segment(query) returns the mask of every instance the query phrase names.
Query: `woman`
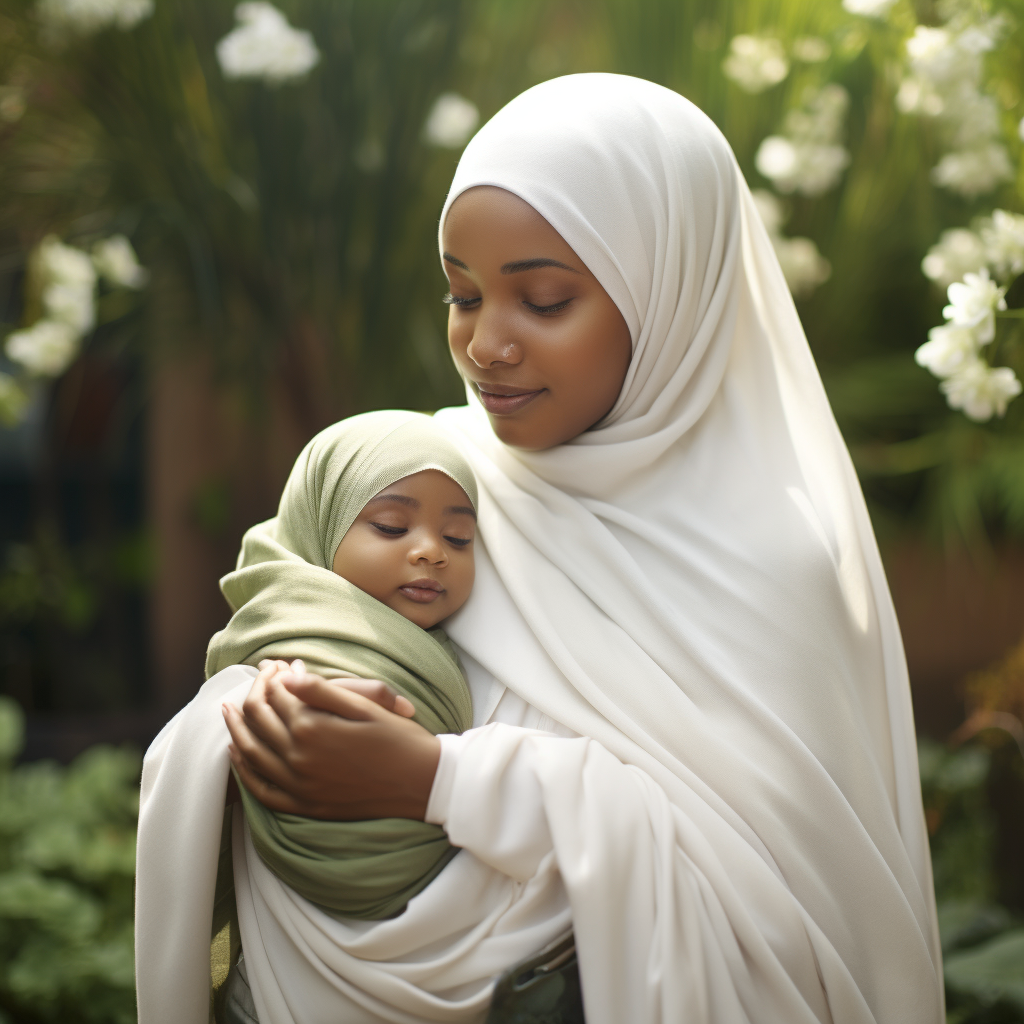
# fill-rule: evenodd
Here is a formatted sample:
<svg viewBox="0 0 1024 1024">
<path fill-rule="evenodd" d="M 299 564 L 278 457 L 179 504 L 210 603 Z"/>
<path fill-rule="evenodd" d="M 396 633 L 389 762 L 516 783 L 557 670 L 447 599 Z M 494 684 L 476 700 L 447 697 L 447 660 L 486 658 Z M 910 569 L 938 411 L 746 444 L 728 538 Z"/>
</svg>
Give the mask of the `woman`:
<svg viewBox="0 0 1024 1024">
<path fill-rule="evenodd" d="M 899 634 L 863 500 L 774 254 L 728 144 L 708 119 L 678 95 L 639 79 L 581 74 L 538 85 L 498 113 L 466 148 L 441 218 L 442 256 L 451 284 L 450 347 L 469 390 L 469 407 L 440 413 L 473 464 L 481 490 L 478 580 L 473 598 L 445 627 L 464 653 L 480 728 L 436 739 L 398 715 L 316 680 L 282 682 L 271 670 L 235 683 L 235 707 L 226 713 L 240 776 L 273 809 L 338 819 L 402 814 L 441 823 L 461 853 L 397 920 L 343 933 L 315 922 L 238 851 L 234 854 L 243 942 L 263 1024 L 289 1020 L 479 1020 L 485 1008 L 487 976 L 574 926 L 588 1022 L 941 1022 L 941 970 L 907 680 Z M 176 852 L 158 849 L 159 790 L 176 727 L 147 765 L 140 843 L 140 899 L 151 922 L 175 910 L 144 877 L 174 878 Z M 140 944 L 140 973 L 156 944 Z"/>
</svg>

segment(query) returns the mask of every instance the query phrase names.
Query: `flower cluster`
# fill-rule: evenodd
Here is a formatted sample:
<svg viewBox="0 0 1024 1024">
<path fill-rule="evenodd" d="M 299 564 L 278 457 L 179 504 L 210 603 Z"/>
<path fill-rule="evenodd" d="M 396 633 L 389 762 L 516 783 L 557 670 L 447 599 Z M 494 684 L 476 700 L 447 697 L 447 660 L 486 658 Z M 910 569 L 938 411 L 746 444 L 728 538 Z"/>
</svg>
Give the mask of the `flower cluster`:
<svg viewBox="0 0 1024 1024">
<path fill-rule="evenodd" d="M 278 9 L 264 0 L 249 0 L 238 5 L 234 12 L 239 25 L 218 43 L 216 53 L 223 73 L 229 78 L 259 78 L 269 84 L 278 84 L 303 77 L 319 62 L 320 54 L 310 32 L 294 29 Z"/>
<path fill-rule="evenodd" d="M 831 46 L 826 40 L 815 36 L 802 36 L 797 38 L 792 42 L 791 52 L 794 59 L 806 63 L 819 63 L 828 59 L 831 54 Z"/>
<path fill-rule="evenodd" d="M 73 35 L 89 35 L 112 26 L 124 30 L 130 29 L 153 13 L 154 0 L 39 0 L 36 8 L 38 17 L 45 31 L 51 38 L 60 39 Z"/>
<path fill-rule="evenodd" d="M 781 193 L 798 192 L 808 195 L 819 195 L 836 186 L 851 157 L 841 142 L 844 120 L 849 106 L 849 95 L 841 85 L 830 83 L 822 88 L 806 92 L 801 105 L 787 114 L 780 133 L 768 137 L 761 143 L 755 158 L 755 166 Z"/>
<path fill-rule="evenodd" d="M 724 74 L 748 93 L 759 93 L 783 81 L 789 73 L 789 63 L 784 49 L 780 41 L 774 38 L 749 35 L 737 35 L 731 40 L 729 52 L 722 65 Z"/>
<path fill-rule="evenodd" d="M 970 198 L 990 192 L 999 184 L 1014 177 L 1008 151 L 1001 140 L 998 105 L 994 97 L 983 92 L 984 55 L 994 48 L 1004 27 L 1004 20 L 998 16 L 979 21 L 959 8 L 943 27 L 918 26 L 906 44 L 908 71 L 897 94 L 897 105 L 903 112 L 920 114 L 937 119 L 943 125 L 948 150 L 933 169 L 932 180 L 938 185 Z"/>
<path fill-rule="evenodd" d="M 438 147 L 457 149 L 464 146 L 480 121 L 477 107 L 470 101 L 455 93 L 445 93 L 438 97 L 430 111 L 424 126 L 424 139 L 430 144 Z"/>
<path fill-rule="evenodd" d="M 823 257 L 812 240 L 804 237 L 786 237 L 782 233 L 785 216 L 782 205 L 776 196 L 765 190 L 756 190 L 752 194 L 759 213 L 764 224 L 790 290 L 796 296 L 806 296 L 830 277 L 831 269 L 828 260 Z"/>
<path fill-rule="evenodd" d="M 971 419 L 980 422 L 1004 415 L 1009 401 L 1021 393 L 1022 387 L 1011 367 L 992 367 L 982 355 L 982 350 L 995 339 L 996 312 L 1006 310 L 1005 289 L 992 280 L 986 266 L 975 273 L 967 272 L 962 281 L 950 283 L 947 290 L 949 304 L 942 310 L 946 323 L 931 329 L 928 341 L 916 351 L 916 361 L 942 380 L 941 387 L 951 408 L 962 410 Z"/>
<path fill-rule="evenodd" d="M 947 287 L 969 272 L 976 272 L 984 267 L 988 267 L 997 280 L 1006 281 L 1024 272 L 1024 216 L 997 209 L 988 217 L 977 218 L 972 229 L 958 228 L 943 231 L 938 243 L 929 250 L 922 263 L 923 274 L 943 287 Z"/>
<path fill-rule="evenodd" d="M 96 319 L 95 290 L 98 277 L 103 278 L 110 286 L 137 289 L 145 284 L 149 274 L 140 266 L 127 237 L 118 235 L 97 242 L 91 254 L 62 242 L 54 236 L 48 236 L 39 243 L 30 260 L 30 275 L 38 284 L 42 316 L 31 326 L 8 335 L 4 347 L 5 356 L 32 378 L 55 377 L 62 373 L 77 355 L 83 336 L 93 328 Z M 11 374 L 0 374 L 0 418 L 9 422 L 20 414 L 27 398 Z"/>
<path fill-rule="evenodd" d="M 866 17 L 883 18 L 895 4 L 895 0 L 843 0 L 842 6 L 848 13 Z"/>
</svg>

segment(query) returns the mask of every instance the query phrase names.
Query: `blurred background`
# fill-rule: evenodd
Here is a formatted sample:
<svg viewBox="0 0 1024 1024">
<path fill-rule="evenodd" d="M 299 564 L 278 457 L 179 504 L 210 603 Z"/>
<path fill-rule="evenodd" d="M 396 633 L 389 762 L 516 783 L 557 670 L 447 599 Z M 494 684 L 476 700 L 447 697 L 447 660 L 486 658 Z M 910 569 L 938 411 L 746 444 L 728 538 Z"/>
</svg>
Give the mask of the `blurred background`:
<svg viewBox="0 0 1024 1024">
<path fill-rule="evenodd" d="M 907 645 L 943 934 L 950 1022 L 1024 1022 L 1024 400 L 1018 398 L 1024 367 L 1024 0 L 280 0 L 279 4 L 217 0 L 5 0 L 0 9 L 0 1022 L 132 1022 L 131 903 L 139 751 L 200 686 L 207 639 L 228 617 L 216 580 L 232 567 L 242 531 L 272 513 L 291 462 L 310 435 L 341 416 L 390 405 L 429 410 L 464 400 L 447 353 L 436 219 L 461 149 L 477 126 L 525 87 L 563 73 L 601 69 L 639 75 L 681 92 L 702 107 L 727 135 L 757 197 L 870 503 Z"/>
</svg>

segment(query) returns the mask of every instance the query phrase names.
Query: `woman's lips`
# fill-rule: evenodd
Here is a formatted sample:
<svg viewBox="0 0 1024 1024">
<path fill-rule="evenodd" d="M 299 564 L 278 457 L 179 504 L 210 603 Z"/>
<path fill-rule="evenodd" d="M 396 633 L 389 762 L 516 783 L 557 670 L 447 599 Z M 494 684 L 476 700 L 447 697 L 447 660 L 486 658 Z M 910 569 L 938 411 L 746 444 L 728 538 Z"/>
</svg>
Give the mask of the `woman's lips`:
<svg viewBox="0 0 1024 1024">
<path fill-rule="evenodd" d="M 437 581 L 429 578 L 421 578 L 402 586 L 398 589 L 407 597 L 417 603 L 429 604 L 437 599 L 445 592 L 445 588 Z"/>
<path fill-rule="evenodd" d="M 483 384 L 477 383 L 476 387 L 482 404 L 489 413 L 500 415 L 515 413 L 527 405 L 546 389 L 530 390 L 500 385 Z"/>
</svg>

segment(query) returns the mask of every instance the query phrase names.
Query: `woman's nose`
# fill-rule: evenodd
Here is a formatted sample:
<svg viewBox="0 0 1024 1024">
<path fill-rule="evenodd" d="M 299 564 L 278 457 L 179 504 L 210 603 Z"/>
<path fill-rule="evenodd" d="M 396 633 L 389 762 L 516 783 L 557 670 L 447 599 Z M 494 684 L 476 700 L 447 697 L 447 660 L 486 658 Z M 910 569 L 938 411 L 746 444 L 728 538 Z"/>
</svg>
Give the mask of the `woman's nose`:
<svg viewBox="0 0 1024 1024">
<path fill-rule="evenodd" d="M 499 364 L 516 365 L 523 360 L 523 346 L 509 332 L 508 325 L 501 322 L 503 318 L 488 310 L 482 310 L 473 326 L 472 334 L 467 349 L 467 356 L 480 368 L 487 369 Z"/>
</svg>

